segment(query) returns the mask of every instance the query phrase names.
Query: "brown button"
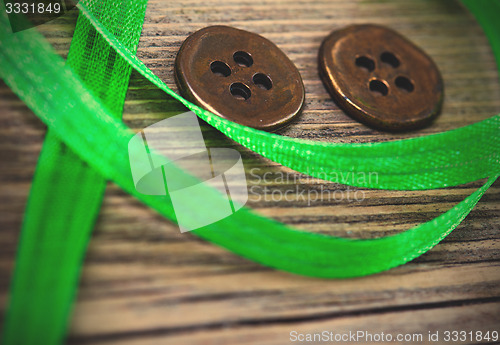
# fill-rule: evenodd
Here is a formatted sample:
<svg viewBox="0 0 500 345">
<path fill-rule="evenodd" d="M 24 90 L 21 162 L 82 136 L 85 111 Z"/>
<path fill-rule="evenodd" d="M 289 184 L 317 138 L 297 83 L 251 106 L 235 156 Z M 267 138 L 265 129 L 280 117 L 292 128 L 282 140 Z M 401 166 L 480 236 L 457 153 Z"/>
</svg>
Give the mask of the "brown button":
<svg viewBox="0 0 500 345">
<path fill-rule="evenodd" d="M 298 70 L 283 52 L 273 43 L 259 35 L 227 26 L 212 26 L 201 29 L 189 36 L 182 45 L 177 55 L 175 63 L 175 79 L 182 95 L 192 102 L 222 117 L 243 125 L 265 130 L 275 130 L 290 122 L 301 111 L 305 98 L 304 86 Z"/>
<path fill-rule="evenodd" d="M 359 121 L 379 129 L 395 131 L 413 129 L 427 125 L 440 112 L 443 96 L 443 82 L 439 71 L 433 60 L 419 48 L 396 32 L 385 27 L 374 25 L 354 25 L 331 33 L 322 43 L 319 53 L 319 72 L 324 84 L 338 105 L 351 116 Z"/>
</svg>

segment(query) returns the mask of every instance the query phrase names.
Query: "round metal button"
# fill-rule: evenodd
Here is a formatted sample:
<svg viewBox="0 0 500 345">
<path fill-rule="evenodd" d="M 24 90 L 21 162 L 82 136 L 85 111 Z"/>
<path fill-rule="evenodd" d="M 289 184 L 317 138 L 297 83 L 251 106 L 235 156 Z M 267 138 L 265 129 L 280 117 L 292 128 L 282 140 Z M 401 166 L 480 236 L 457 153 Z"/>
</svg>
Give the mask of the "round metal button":
<svg viewBox="0 0 500 345">
<path fill-rule="evenodd" d="M 260 35 L 226 26 L 212 26 L 201 29 L 189 36 L 182 45 L 177 55 L 175 63 L 175 79 L 181 93 L 188 100 L 222 117 L 243 125 L 265 130 L 275 130 L 287 124 L 301 112 L 305 98 L 305 91 L 301 77 L 296 67 L 278 47 Z"/>
<path fill-rule="evenodd" d="M 394 131 L 419 128 L 429 124 L 439 113 L 443 98 L 443 81 L 436 64 L 422 50 L 393 30 L 377 25 L 354 25 L 331 33 L 322 43 L 319 53 L 319 72 L 325 86 L 338 105 L 351 116 L 359 121 L 378 129 Z"/>
</svg>

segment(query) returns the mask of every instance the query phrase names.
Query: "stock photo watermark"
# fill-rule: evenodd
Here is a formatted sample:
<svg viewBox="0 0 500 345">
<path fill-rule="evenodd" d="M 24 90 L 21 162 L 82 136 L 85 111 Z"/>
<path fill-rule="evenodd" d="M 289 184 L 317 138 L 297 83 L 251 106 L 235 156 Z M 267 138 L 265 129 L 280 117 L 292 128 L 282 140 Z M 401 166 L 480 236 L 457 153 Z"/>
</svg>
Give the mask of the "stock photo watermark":
<svg viewBox="0 0 500 345">
<path fill-rule="evenodd" d="M 376 184 L 378 180 L 378 173 L 351 172 L 345 173 L 307 173 L 272 172 L 255 168 L 250 170 L 251 183 L 248 183 L 241 155 L 237 150 L 225 148 L 208 148 L 203 137 L 197 116 L 192 112 L 187 112 L 160 121 L 143 129 L 129 141 L 128 150 L 132 177 L 136 190 L 142 194 L 167 197 L 170 201 L 181 232 L 191 231 L 211 224 L 229 217 L 243 207 L 251 195 L 252 201 L 295 202 L 302 202 L 310 206 L 314 203 L 327 200 L 338 202 L 359 202 L 365 199 L 365 191 L 348 186 L 357 185 Z M 341 184 L 326 182 L 330 180 Z"/>
<path fill-rule="evenodd" d="M 348 185 L 371 184 L 378 184 L 378 173 L 374 172 L 367 173 L 363 172 L 348 172 L 344 173 L 332 172 L 328 173 L 324 172 L 316 173 L 316 177 L 312 177 L 309 173 L 302 174 L 286 172 L 271 172 L 258 168 L 253 168 L 250 170 L 251 182 L 248 191 L 253 201 L 269 201 L 278 202 L 282 201 L 293 202 L 299 201 L 305 203 L 309 206 L 319 201 L 350 202 L 360 202 L 366 199 L 366 195 L 365 191 L 351 187 Z M 324 182 L 332 180 L 337 181 L 343 186 L 333 183 Z"/>
<path fill-rule="evenodd" d="M 12 32 L 14 33 L 28 29 L 51 21 L 63 15 L 74 8 L 77 4 L 79 0 L 4 0 L 4 9 L 8 16 Z"/>
<path fill-rule="evenodd" d="M 397 344 L 442 343 L 456 344 L 461 343 L 493 343 L 497 344 L 499 337 L 499 331 L 495 330 L 455 330 L 435 331 L 417 332 L 413 333 L 409 332 L 372 332 L 365 330 L 337 331 L 325 330 L 312 333 L 302 332 L 295 330 L 289 331 L 289 342 L 302 344 L 307 343 L 341 343 L 339 344 L 352 343 L 370 344 L 377 343 L 386 343 L 393 342 Z"/>
<path fill-rule="evenodd" d="M 245 172 L 241 156 L 237 150 L 224 148 L 207 148 L 199 124 L 197 116 L 192 112 L 187 112 L 163 120 L 145 128 L 135 135 L 129 142 L 128 149 L 131 171 L 135 187 L 138 192 L 143 194 L 169 197 L 181 232 L 191 231 L 216 222 L 230 216 L 246 204 L 248 196 Z"/>
</svg>

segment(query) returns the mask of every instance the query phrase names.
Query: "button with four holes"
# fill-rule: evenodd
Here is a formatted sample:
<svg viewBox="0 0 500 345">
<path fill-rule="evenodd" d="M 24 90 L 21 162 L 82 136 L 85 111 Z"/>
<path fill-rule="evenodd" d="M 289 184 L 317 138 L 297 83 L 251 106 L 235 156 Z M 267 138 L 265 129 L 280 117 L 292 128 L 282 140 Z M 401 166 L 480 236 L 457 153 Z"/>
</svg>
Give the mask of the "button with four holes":
<svg viewBox="0 0 500 345">
<path fill-rule="evenodd" d="M 181 93 L 185 98 L 217 115 L 243 125 L 265 130 L 275 130 L 287 124 L 301 112 L 305 98 L 304 85 L 297 69 L 285 54 L 274 44 L 260 35 L 226 26 L 212 26 L 201 29 L 189 36 L 182 45 L 177 55 L 175 63 L 175 79 Z"/>
<path fill-rule="evenodd" d="M 437 66 L 428 55 L 401 35 L 390 29 L 376 25 L 354 25 L 331 33 L 322 43 L 319 53 L 319 72 L 325 86 L 338 105 L 353 118 L 375 128 L 393 131 L 415 129 L 429 124 L 439 113 L 443 97 L 443 81 Z"/>
</svg>

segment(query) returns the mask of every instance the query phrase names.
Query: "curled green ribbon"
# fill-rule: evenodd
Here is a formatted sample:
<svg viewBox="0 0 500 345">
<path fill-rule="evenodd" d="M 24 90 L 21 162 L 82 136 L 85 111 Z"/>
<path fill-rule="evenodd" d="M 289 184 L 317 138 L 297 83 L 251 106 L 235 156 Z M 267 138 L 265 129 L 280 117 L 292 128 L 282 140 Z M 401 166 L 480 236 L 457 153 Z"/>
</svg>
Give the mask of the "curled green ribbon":
<svg viewBox="0 0 500 345">
<path fill-rule="evenodd" d="M 405 263 L 431 248 L 449 233 L 468 214 L 479 198 L 499 174 L 500 115 L 466 127 L 443 133 L 405 140 L 372 144 L 344 144 L 322 143 L 287 138 L 241 126 L 216 116 L 188 102 L 174 93 L 95 19 L 83 2 L 78 5 L 98 31 L 134 69 L 195 112 L 199 116 L 230 137 L 257 152 L 299 171 L 311 167 L 327 172 L 324 165 L 314 165 L 319 161 L 328 162 L 329 173 L 351 171 L 378 172 L 379 184 L 349 182 L 357 186 L 400 189 L 418 189 L 454 185 L 490 176 L 490 180 L 481 188 L 449 211 L 433 220 L 394 236 L 368 240 L 352 240 L 298 231 L 287 226 L 255 214 L 244 207 L 232 216 L 194 232 L 198 235 L 246 257 L 270 266 L 301 274 L 323 277 L 351 277 L 375 273 Z M 23 100 L 71 149 L 97 171 L 168 218 L 176 219 L 170 203 L 160 197 L 152 197 L 139 194 L 133 186 L 127 154 L 127 145 L 133 134 L 125 125 L 111 116 L 108 111 L 86 88 L 75 74 L 67 68 L 42 36 L 31 30 L 14 34 L 2 33 L 2 56 L 1 72 L 4 79 Z M 211 211 L 192 202 L 193 214 L 200 216 Z M 174 178 L 187 178 L 186 172 L 180 171 Z"/>
<path fill-rule="evenodd" d="M 216 116 L 190 103 L 173 92 L 96 19 L 89 5 L 93 1 L 81 1 L 79 7 L 85 18 L 124 61 L 151 82 L 194 112 L 201 118 L 235 141 L 265 157 L 303 173 L 341 183 L 338 178 L 348 173 L 377 173 L 378 180 L 347 181 L 347 184 L 363 187 L 400 190 L 431 189 L 457 185 L 490 177 L 484 185 L 449 211 L 430 221 L 398 234 L 376 239 L 347 239 L 299 231 L 243 208 L 229 217 L 193 232 L 197 235 L 250 259 L 275 268 L 309 276 L 329 278 L 347 278 L 377 273 L 405 263 L 427 251 L 449 234 L 467 215 L 500 174 L 499 160 L 500 150 L 500 115 L 469 126 L 438 134 L 384 143 L 348 144 L 322 143 L 285 137 L 241 126 Z M 41 35 L 33 30 L 10 34 L 3 16 L 0 31 L 1 46 L 0 59 L 0 73 L 3 79 L 51 130 L 78 156 L 102 176 L 115 182 L 125 190 L 169 219 L 175 221 L 175 214 L 168 197 L 155 197 L 139 194 L 133 184 L 127 152 L 127 146 L 134 133 L 115 117 L 92 93 L 72 70 L 65 66 L 63 61 Z M 489 37 L 498 62 L 500 54 L 500 26 L 493 15 L 500 9 L 499 1 L 465 1 L 481 21 Z M 185 199 L 186 207 L 192 208 L 194 217 L 202 217 L 211 211 L 204 205 L 198 205 L 194 199 Z M 193 177 L 178 168 L 169 178 L 189 181 Z M 203 192 L 216 198 L 221 197 L 206 185 Z"/>
</svg>

